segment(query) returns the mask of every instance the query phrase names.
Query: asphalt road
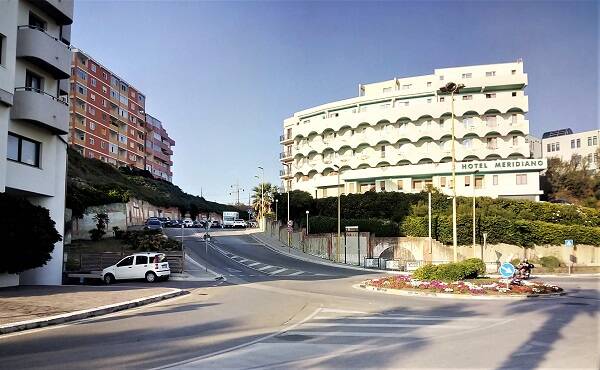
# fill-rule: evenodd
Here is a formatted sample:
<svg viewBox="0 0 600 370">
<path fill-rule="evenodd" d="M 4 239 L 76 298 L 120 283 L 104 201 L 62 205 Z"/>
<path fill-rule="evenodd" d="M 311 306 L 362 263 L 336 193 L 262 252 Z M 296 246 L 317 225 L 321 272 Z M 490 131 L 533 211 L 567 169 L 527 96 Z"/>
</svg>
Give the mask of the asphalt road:
<svg viewBox="0 0 600 370">
<path fill-rule="evenodd" d="M 548 278 L 565 287 L 569 293 L 567 297 L 506 301 L 470 301 L 450 299 L 414 298 L 387 295 L 353 289 L 352 285 L 370 276 L 362 272 L 295 260 L 264 248 L 248 236 L 219 231 L 212 232 L 214 243 L 208 247 L 191 228 L 184 239 L 188 254 L 209 268 L 225 276 L 226 282 L 163 282 L 157 284 L 187 288 L 191 293 L 180 298 L 111 315 L 65 325 L 0 337 L 0 368 L 207 368 L 211 369 L 244 368 L 290 369 L 295 368 L 488 368 L 492 369 L 527 368 L 599 369 L 600 288 L 598 278 Z"/>
</svg>

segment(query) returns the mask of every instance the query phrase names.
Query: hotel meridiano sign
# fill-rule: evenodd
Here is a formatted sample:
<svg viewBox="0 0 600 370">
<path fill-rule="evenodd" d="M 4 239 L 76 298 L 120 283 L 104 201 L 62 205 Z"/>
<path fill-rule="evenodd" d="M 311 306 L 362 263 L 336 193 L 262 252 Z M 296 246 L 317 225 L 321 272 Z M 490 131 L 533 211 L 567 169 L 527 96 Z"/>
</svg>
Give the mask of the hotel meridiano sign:
<svg viewBox="0 0 600 370">
<path fill-rule="evenodd" d="M 506 160 L 484 161 L 463 162 L 458 164 L 457 169 L 464 171 L 485 170 L 489 171 L 520 170 L 542 170 L 546 169 L 546 159 L 517 159 L 513 160 Z"/>
</svg>

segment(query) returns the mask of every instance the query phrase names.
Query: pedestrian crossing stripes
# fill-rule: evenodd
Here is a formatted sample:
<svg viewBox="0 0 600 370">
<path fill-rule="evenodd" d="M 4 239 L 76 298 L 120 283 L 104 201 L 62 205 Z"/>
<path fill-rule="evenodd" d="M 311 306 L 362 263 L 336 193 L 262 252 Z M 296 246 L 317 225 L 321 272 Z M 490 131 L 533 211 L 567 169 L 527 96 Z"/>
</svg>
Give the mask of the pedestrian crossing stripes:
<svg viewBox="0 0 600 370">
<path fill-rule="evenodd" d="M 324 276 L 326 275 L 281 267 L 282 266 L 271 265 L 242 257 L 226 251 L 216 246 L 214 248 L 220 253 L 242 265 L 266 275 L 271 276 L 291 277 L 302 276 Z M 262 275 L 232 274 L 229 276 L 264 276 Z"/>
<path fill-rule="evenodd" d="M 379 341 L 387 341 L 391 339 L 405 341 L 412 341 L 430 337 L 444 336 L 467 331 L 484 329 L 511 321 L 504 318 L 436 316 L 431 315 L 403 314 L 392 313 L 384 314 L 372 314 L 361 312 L 321 308 L 308 320 L 276 336 L 269 341 L 273 343 L 296 342 L 301 341 L 307 344 L 338 344 L 343 343 L 347 345 L 362 344 L 374 345 Z"/>
</svg>

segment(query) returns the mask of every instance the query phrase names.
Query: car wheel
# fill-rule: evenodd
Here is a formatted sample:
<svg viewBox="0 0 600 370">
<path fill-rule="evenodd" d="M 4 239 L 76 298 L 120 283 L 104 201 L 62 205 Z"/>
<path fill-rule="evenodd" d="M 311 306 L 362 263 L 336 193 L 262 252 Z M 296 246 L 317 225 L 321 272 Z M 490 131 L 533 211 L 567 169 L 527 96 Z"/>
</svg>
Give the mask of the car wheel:
<svg viewBox="0 0 600 370">
<path fill-rule="evenodd" d="M 108 285 L 112 284 L 115 280 L 113 275 L 109 273 L 105 275 L 103 279 L 105 283 L 106 284 Z"/>
<path fill-rule="evenodd" d="M 145 276 L 146 281 L 150 283 L 152 283 L 156 281 L 156 274 L 152 272 L 147 272 Z"/>
</svg>

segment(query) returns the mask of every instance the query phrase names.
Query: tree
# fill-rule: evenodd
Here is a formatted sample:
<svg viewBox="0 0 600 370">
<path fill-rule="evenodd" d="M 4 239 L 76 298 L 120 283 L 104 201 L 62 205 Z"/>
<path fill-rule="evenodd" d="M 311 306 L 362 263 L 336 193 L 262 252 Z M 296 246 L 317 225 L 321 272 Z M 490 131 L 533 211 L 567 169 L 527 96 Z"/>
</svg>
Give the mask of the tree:
<svg viewBox="0 0 600 370">
<path fill-rule="evenodd" d="M 277 187 L 271 183 L 265 182 L 267 183 L 262 183 L 252 189 L 252 206 L 259 216 L 261 218 L 270 211 L 272 202 L 274 201 L 274 195 L 277 191 Z M 264 195 L 264 203 L 263 200 L 263 193 Z"/>
<path fill-rule="evenodd" d="M 544 191 L 550 200 L 555 199 L 567 200 L 571 203 L 595 207 L 600 207 L 600 173 L 598 170 L 594 171 L 594 161 L 588 163 L 587 158 L 573 156 L 570 161 L 563 161 L 558 158 L 550 158 L 548 161 L 548 167 L 542 182 L 542 186 Z M 600 156 L 600 149 L 596 153 L 597 157 Z"/>
<path fill-rule="evenodd" d="M 316 214 L 314 204 L 314 200 L 308 192 L 297 190 L 290 191 L 290 219 L 295 221 L 296 223 L 305 220 L 305 212 L 308 210 L 312 214 Z M 287 221 L 287 193 L 277 193 L 273 196 L 278 200 L 278 218 L 284 225 Z"/>
<path fill-rule="evenodd" d="M 0 263 L 0 273 L 19 273 L 26 270 L 43 266 L 49 261 L 56 242 L 62 240 L 61 236 L 55 228 L 55 223 L 50 217 L 48 209 L 34 205 L 23 198 L 0 192 L 0 208 L 5 212 L 0 212 L 0 244 L 4 246 Z"/>
</svg>

